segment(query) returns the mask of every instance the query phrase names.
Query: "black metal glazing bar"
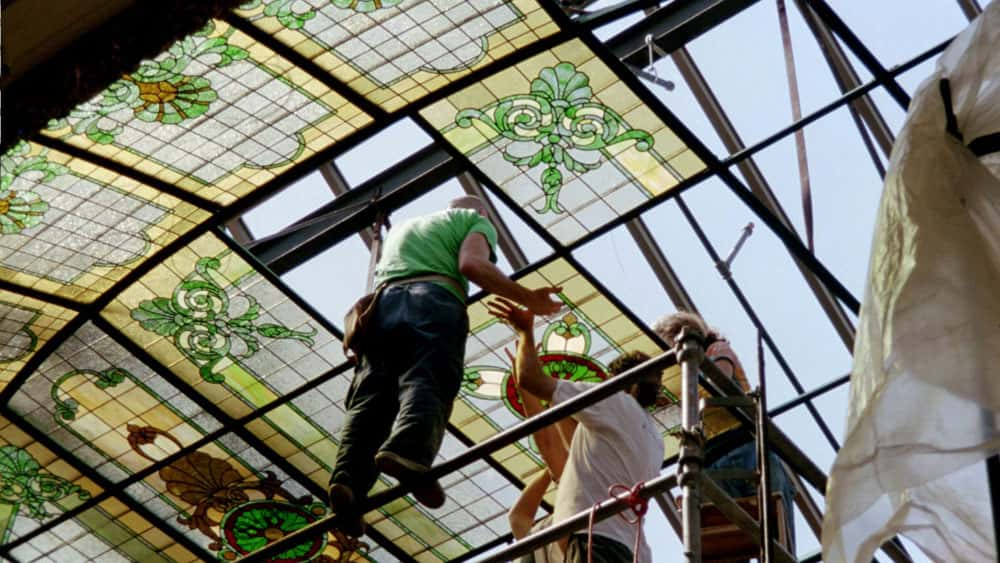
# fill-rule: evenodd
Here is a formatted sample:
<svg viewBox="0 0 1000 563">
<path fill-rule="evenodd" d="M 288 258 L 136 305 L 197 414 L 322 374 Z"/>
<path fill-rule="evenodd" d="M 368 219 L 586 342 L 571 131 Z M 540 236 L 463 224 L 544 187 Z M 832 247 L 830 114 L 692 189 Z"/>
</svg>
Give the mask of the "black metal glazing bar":
<svg viewBox="0 0 1000 563">
<path fill-rule="evenodd" d="M 265 459 L 283 472 L 291 480 L 303 487 L 314 497 L 322 501 L 326 498 L 325 488 L 312 480 L 286 458 L 277 454 L 273 449 L 268 446 L 246 426 L 236 424 L 235 419 L 210 399 L 196 390 L 135 342 L 130 339 L 103 317 L 98 316 L 91 321 L 136 358 L 192 401 L 234 435 L 254 449 Z M 403 560 L 408 560 L 407 555 L 391 542 L 379 537 L 376 530 L 369 534 L 381 547 L 396 555 L 397 551 Z M 283 431 L 279 428 L 275 428 L 279 432 Z"/>
<path fill-rule="evenodd" d="M 602 26 L 613 22 L 637 12 L 650 8 L 655 8 L 660 4 L 660 0 L 625 0 L 625 1 L 597 10 L 584 13 L 572 19 L 577 25 L 591 29 L 595 29 Z"/>
<path fill-rule="evenodd" d="M 805 402 L 823 395 L 828 392 L 840 387 L 850 381 L 850 373 L 827 383 L 808 392 L 800 395 L 780 405 L 769 410 L 769 416 L 774 417 L 784 413 Z"/>
<path fill-rule="evenodd" d="M 49 149 L 63 153 L 75 158 L 111 171 L 121 176 L 145 185 L 209 212 L 214 215 L 220 213 L 223 209 L 222 205 L 193 193 L 119 162 L 75 146 L 62 140 L 39 134 L 35 134 L 28 137 L 30 142 Z"/>
<path fill-rule="evenodd" d="M 150 524 L 155 526 L 176 543 L 204 561 L 211 561 L 216 559 L 190 537 L 166 523 L 143 504 L 117 488 L 115 484 L 81 460 L 47 434 L 30 424 L 17 424 L 20 428 L 34 440 L 42 445 L 71 466 L 76 471 L 86 476 L 104 491 L 120 491 L 113 496 L 130 510 L 143 518 Z M 12 422 L 21 419 L 20 415 L 10 410 L 9 405 L 0 405 L 0 413 Z"/>
<path fill-rule="evenodd" d="M 909 107 L 910 97 L 900 85 L 890 76 L 885 68 L 857 36 L 824 0 L 806 0 L 807 4 L 832 31 L 836 33 L 872 74 L 876 78 L 886 78 L 884 85 L 890 96 L 894 98 L 904 111 Z"/>
<path fill-rule="evenodd" d="M 221 427 L 204 435 L 190 444 L 116 483 L 116 487 L 123 490 L 132 485 L 139 482 L 190 454 L 230 433 L 231 429 L 226 426 Z M 353 362 L 344 362 L 330 371 L 248 414 L 234 420 L 233 425 L 244 426 L 260 418 L 276 408 L 280 407 L 338 376 L 354 366 Z M 111 491 L 107 490 L 49 520 L 34 530 L 2 546 L 11 549 L 28 541 L 64 522 L 95 506 L 104 500 L 113 496 Z"/>
</svg>

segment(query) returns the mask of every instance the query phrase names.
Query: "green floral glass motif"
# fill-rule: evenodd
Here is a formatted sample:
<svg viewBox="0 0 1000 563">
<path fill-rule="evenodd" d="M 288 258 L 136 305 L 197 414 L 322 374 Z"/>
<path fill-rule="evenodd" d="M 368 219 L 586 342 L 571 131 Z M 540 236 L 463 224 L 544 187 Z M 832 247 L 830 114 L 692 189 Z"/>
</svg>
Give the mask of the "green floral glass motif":
<svg viewBox="0 0 1000 563">
<path fill-rule="evenodd" d="M 240 341 L 246 349 L 235 357 L 241 359 L 249 358 L 261 348 L 258 336 L 270 339 L 295 339 L 310 347 L 314 345 L 312 337 L 318 333 L 314 328 L 307 332 L 295 331 L 279 324 L 269 323 L 255 324 L 262 311 L 254 296 L 246 294 L 242 296 L 247 302 L 247 310 L 238 316 L 232 317 L 230 298 L 212 277 L 211 270 L 218 270 L 221 262 L 216 258 L 206 257 L 198 260 L 192 273 L 174 289 L 172 296 L 142 301 L 131 313 L 131 317 L 139 322 L 142 328 L 160 335 L 173 338 L 175 347 L 199 367 L 199 373 L 204 380 L 213 383 L 222 383 L 225 378 L 214 372 L 216 365 L 231 354 L 234 341 Z"/>
<path fill-rule="evenodd" d="M 306 22 L 316 17 L 316 9 L 308 3 L 303 3 L 298 0 L 253 0 L 240 6 L 240 10 L 249 10 L 264 5 L 263 15 L 274 17 L 286 28 L 295 30 L 303 28 Z M 342 9 L 365 13 L 392 7 L 397 5 L 403 0 L 328 0 L 330 4 Z"/>
<path fill-rule="evenodd" d="M 100 372 L 88 369 L 76 370 L 66 373 L 53 383 L 50 391 L 50 395 L 54 403 L 56 416 L 67 421 L 75 420 L 79 406 L 78 402 L 71 398 L 64 400 L 59 398 L 59 388 L 68 380 L 78 376 L 87 376 L 95 378 L 95 386 L 99 389 L 105 389 L 112 388 L 123 382 L 126 378 L 135 379 L 128 371 L 114 366 Z"/>
<path fill-rule="evenodd" d="M 123 127 L 105 117 L 123 108 L 130 108 L 139 120 L 174 125 L 204 114 L 219 96 L 206 78 L 183 73 L 193 62 L 220 69 L 237 60 L 245 59 L 250 55 L 245 49 L 227 44 L 227 39 L 232 30 L 223 36 L 204 39 L 214 30 L 214 24 L 210 22 L 202 30 L 172 45 L 168 51 L 169 56 L 155 61 L 143 61 L 138 70 L 119 79 L 104 91 L 97 100 L 82 105 L 70 112 L 70 117 L 80 119 L 73 124 L 73 134 L 86 134 L 91 141 L 103 144 L 113 143 L 117 135 L 123 132 Z M 49 129 L 57 129 L 64 125 L 65 120 L 50 122 Z"/>
<path fill-rule="evenodd" d="M 459 127 L 473 127 L 473 119 L 483 123 L 504 138 L 513 141 L 503 149 L 504 159 L 516 165 L 530 169 L 544 164 L 540 180 L 546 199 L 543 207 L 535 210 L 541 214 L 552 212 L 557 214 L 565 212 L 558 199 L 565 178 L 560 168 L 568 172 L 582 173 L 599 168 L 609 155 L 607 150 L 617 144 L 634 141 L 636 150 L 649 151 L 655 141 L 648 132 L 632 128 L 614 110 L 594 99 L 587 75 L 567 61 L 552 67 L 543 68 L 531 84 L 529 93 L 507 96 L 481 109 L 465 109 L 458 112 L 454 120 Z"/>
<path fill-rule="evenodd" d="M 399 4 L 402 0 L 331 0 L 331 3 L 340 8 L 352 10 L 358 12 L 369 12 L 381 9 L 392 7 Z"/>
<path fill-rule="evenodd" d="M 75 494 L 79 500 L 89 499 L 89 493 L 61 477 L 43 471 L 41 465 L 24 449 L 10 445 L 0 446 L 0 503 L 19 505 L 27 509 L 29 518 L 41 520 L 50 516 L 43 505 L 48 502 L 55 502 Z"/>
<path fill-rule="evenodd" d="M 606 380 L 608 376 L 608 370 L 596 360 L 588 355 L 591 344 L 590 330 L 571 313 L 547 326 L 540 341 L 539 359 L 544 373 L 554 378 L 571 381 L 597 383 Z M 471 366 L 466 368 L 462 386 L 464 392 L 480 398 L 501 399 L 510 411 L 524 419 L 527 415 L 513 377 L 508 367 L 484 366 Z"/>
<path fill-rule="evenodd" d="M 4 155 L 0 156 L 0 234 L 15 234 L 40 223 L 49 206 L 37 193 L 30 191 L 18 191 L 13 188 L 14 181 L 23 176 L 31 176 L 32 180 L 39 183 L 46 182 L 60 175 L 70 173 L 65 166 L 49 162 L 46 156 L 46 151 L 31 157 L 27 156 L 29 151 L 29 144 L 21 140 Z"/>
</svg>

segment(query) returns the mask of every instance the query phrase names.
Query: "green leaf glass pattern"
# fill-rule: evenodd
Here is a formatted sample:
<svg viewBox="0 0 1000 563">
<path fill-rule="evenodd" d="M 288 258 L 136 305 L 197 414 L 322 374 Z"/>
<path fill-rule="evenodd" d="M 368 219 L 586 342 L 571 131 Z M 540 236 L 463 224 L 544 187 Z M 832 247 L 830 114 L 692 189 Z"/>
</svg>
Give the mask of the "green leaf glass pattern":
<svg viewBox="0 0 1000 563">
<path fill-rule="evenodd" d="M 79 487 L 60 477 L 43 471 L 39 463 L 24 449 L 10 445 L 0 446 L 0 503 L 19 505 L 27 509 L 28 516 L 39 521 L 52 515 L 45 510 L 44 503 L 53 502 L 75 494 L 79 500 L 86 500 L 91 495 Z"/>
<path fill-rule="evenodd" d="M 245 49 L 227 44 L 226 37 L 201 38 L 213 32 L 214 26 L 211 22 L 198 33 L 176 42 L 168 49 L 169 56 L 155 61 L 143 61 L 135 72 L 122 77 L 105 90 L 96 101 L 81 105 L 70 113 L 70 117 L 79 119 L 73 124 L 73 133 L 86 134 L 89 139 L 100 144 L 110 144 L 125 129 L 106 117 L 123 108 L 132 109 L 136 118 L 142 121 L 175 125 L 204 114 L 218 97 L 209 80 L 204 77 L 183 73 L 194 62 L 216 68 L 222 68 L 237 60 L 245 59 L 250 55 Z M 48 127 L 54 130 L 62 125 L 57 120 Z"/>
<path fill-rule="evenodd" d="M 314 345 L 312 337 L 317 334 L 316 328 L 306 332 L 292 330 L 278 324 L 255 324 L 262 310 L 253 295 L 243 295 L 248 302 L 247 310 L 237 317 L 232 316 L 229 296 L 212 277 L 210 270 L 219 270 L 220 262 L 217 258 L 205 257 L 198 260 L 192 273 L 175 288 L 171 297 L 161 297 L 142 301 L 131 313 L 131 317 L 139 322 L 143 329 L 164 336 L 173 338 L 175 347 L 199 367 L 200 376 L 207 382 L 222 383 L 225 378 L 214 371 L 217 364 L 230 355 L 234 340 L 241 341 L 246 348 L 237 358 L 249 358 L 261 348 L 258 336 L 271 339 L 295 339 L 310 347 Z"/>
<path fill-rule="evenodd" d="M 539 177 L 546 197 L 544 207 L 535 210 L 541 214 L 550 212 L 558 214 L 565 212 L 558 200 L 564 179 L 562 171 L 582 173 L 599 168 L 608 156 L 607 149 L 619 144 L 634 141 L 635 150 L 649 151 L 654 143 L 652 135 L 645 131 L 631 128 L 613 109 L 593 99 L 589 77 L 570 63 L 563 62 L 553 67 L 543 68 L 531 83 L 529 93 L 508 96 L 479 109 L 463 109 L 456 114 L 455 121 L 460 128 L 473 127 L 473 120 L 483 123 L 504 138 L 514 141 L 503 150 L 504 158 L 515 165 L 531 169 L 542 164 L 545 168 Z"/>
<path fill-rule="evenodd" d="M 34 180 L 40 183 L 48 181 L 70 171 L 64 166 L 49 162 L 44 152 L 28 158 L 29 148 L 28 142 L 21 141 L 0 158 L 0 234 L 15 234 L 39 224 L 50 205 L 33 191 L 18 191 L 12 188 L 17 177 L 32 175 Z"/>
<path fill-rule="evenodd" d="M 66 373 L 53 383 L 50 394 L 55 406 L 55 416 L 67 421 L 75 420 L 79 405 L 72 397 L 64 400 L 59 398 L 59 389 L 65 382 L 74 377 L 81 376 L 89 376 L 95 379 L 94 385 L 100 389 L 112 388 L 123 382 L 126 377 L 133 378 L 129 372 L 121 368 L 114 367 L 101 371 L 97 371 L 88 369 L 76 370 Z"/>
</svg>

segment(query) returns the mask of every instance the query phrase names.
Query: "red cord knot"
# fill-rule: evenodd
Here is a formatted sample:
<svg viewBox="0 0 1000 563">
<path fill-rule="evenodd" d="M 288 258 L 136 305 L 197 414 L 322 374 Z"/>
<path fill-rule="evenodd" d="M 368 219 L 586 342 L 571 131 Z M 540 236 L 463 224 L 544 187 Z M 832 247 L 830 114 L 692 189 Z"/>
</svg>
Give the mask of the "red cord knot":
<svg viewBox="0 0 1000 563">
<path fill-rule="evenodd" d="M 647 511 L 648 507 L 648 499 L 643 498 L 640 493 L 645 483 L 641 481 L 634 485 L 630 490 L 626 485 L 616 483 L 609 488 L 609 494 L 613 497 L 625 500 L 628 504 L 635 518 L 630 519 L 624 512 L 618 514 L 630 524 L 638 524 Z"/>
</svg>

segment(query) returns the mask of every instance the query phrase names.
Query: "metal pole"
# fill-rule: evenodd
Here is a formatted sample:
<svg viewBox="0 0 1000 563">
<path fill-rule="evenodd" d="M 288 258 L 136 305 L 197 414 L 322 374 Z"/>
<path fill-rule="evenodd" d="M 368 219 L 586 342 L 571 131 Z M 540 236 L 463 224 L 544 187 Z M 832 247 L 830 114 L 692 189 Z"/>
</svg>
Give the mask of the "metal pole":
<svg viewBox="0 0 1000 563">
<path fill-rule="evenodd" d="M 758 332 L 757 344 L 759 384 L 756 413 L 756 422 L 757 430 L 756 434 L 757 456 L 759 475 L 759 510 L 761 526 L 761 562 L 766 563 L 772 563 L 774 555 L 774 545 L 773 538 L 775 529 L 771 507 L 770 478 L 770 465 L 768 457 L 768 438 L 766 396 L 766 381 L 764 368 L 763 337 L 762 333 Z"/>
<path fill-rule="evenodd" d="M 683 491 L 682 512 L 683 536 L 685 560 L 692 563 L 701 563 L 701 506 L 700 483 L 704 439 L 700 423 L 699 409 L 698 380 L 700 367 L 704 358 L 703 335 L 686 327 L 677 336 L 674 344 L 677 357 L 682 369 L 681 407 L 682 415 L 682 423 L 678 469 L 678 481 Z"/>
</svg>

